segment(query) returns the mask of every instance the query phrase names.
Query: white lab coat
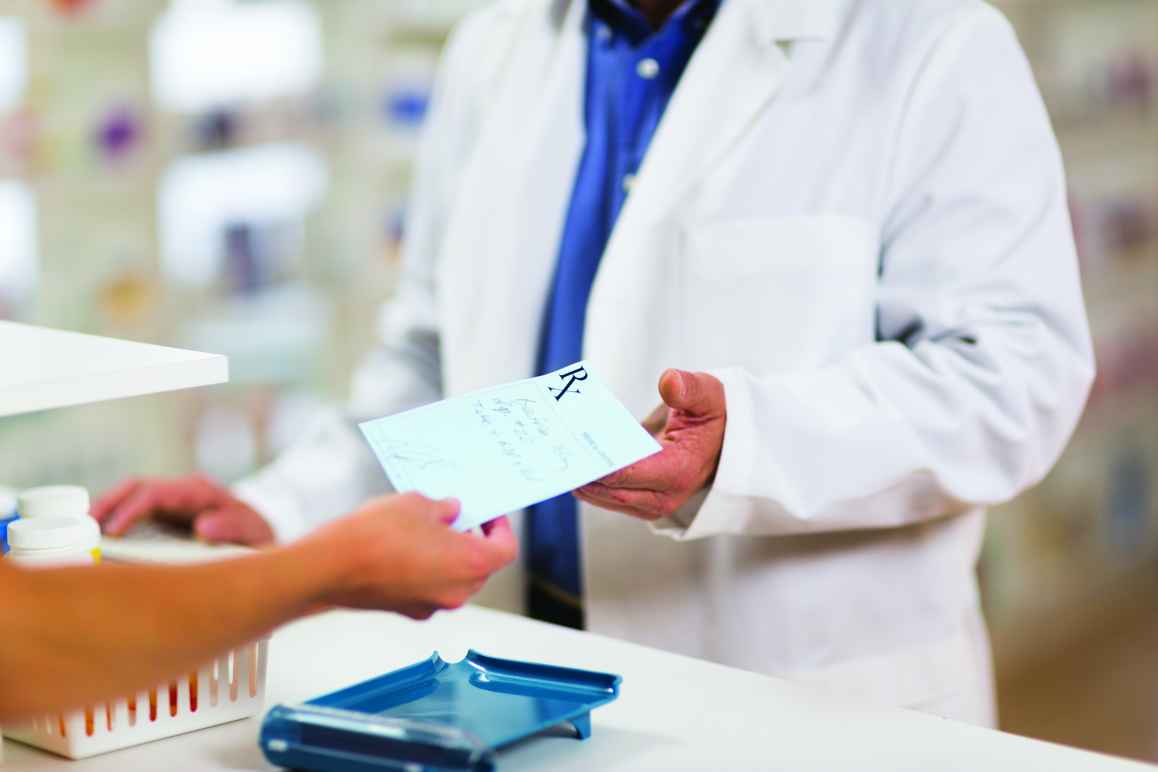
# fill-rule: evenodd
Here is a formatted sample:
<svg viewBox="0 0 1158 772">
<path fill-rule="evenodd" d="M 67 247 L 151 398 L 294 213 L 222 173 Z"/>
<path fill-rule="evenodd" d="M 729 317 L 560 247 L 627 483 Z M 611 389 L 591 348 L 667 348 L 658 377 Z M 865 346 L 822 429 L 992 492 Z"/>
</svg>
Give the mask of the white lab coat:
<svg viewBox="0 0 1158 772">
<path fill-rule="evenodd" d="M 600 266 L 590 300 L 585 355 L 640 417 L 657 405 L 657 378 L 666 367 L 712 371 L 725 385 L 729 419 L 718 474 L 708 494 L 656 527 L 587 506 L 581 512 L 588 623 L 592 631 L 809 683 L 831 692 L 988 723 L 992 718 L 988 644 L 978 608 L 974 570 L 988 505 L 1007 500 L 1041 479 L 1062 451 L 1080 413 L 1094 372 L 1059 152 L 1031 72 L 1008 23 L 978 0 L 726 0 L 672 101 Z M 504 0 L 467 19 L 447 49 L 419 169 L 402 284 L 381 320 L 382 341 L 355 379 L 352 413 L 371 417 L 532 374 L 542 314 L 573 178 L 583 146 L 584 0 Z M 238 488 L 287 538 L 353 507 L 385 483 L 361 439 L 347 421 L 325 421 L 275 464 Z M 518 609 L 523 578 L 514 568 L 491 583 L 488 601 Z"/>
</svg>

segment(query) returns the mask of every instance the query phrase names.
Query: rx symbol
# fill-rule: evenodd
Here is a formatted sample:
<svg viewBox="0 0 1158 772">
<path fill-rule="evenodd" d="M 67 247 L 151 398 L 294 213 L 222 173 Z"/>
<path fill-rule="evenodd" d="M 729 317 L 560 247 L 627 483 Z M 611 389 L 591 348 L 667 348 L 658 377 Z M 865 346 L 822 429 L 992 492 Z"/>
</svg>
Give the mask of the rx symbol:
<svg viewBox="0 0 1158 772">
<path fill-rule="evenodd" d="M 560 388 L 549 387 L 549 391 L 553 394 L 557 402 L 570 392 L 576 394 L 582 393 L 576 388 L 571 392 L 576 383 L 587 380 L 588 374 L 583 367 L 578 367 L 570 371 L 559 374 L 560 379 L 564 381 L 564 385 Z"/>
</svg>

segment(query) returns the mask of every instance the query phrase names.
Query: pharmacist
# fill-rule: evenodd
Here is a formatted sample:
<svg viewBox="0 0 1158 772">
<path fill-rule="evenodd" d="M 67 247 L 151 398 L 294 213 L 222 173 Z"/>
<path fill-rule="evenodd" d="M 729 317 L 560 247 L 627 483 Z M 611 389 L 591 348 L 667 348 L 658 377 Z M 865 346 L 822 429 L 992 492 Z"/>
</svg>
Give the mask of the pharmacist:
<svg viewBox="0 0 1158 772">
<path fill-rule="evenodd" d="M 584 356 L 663 441 L 663 454 L 529 513 L 524 529 L 525 570 L 496 580 L 489 600 L 593 631 L 807 683 L 820 689 L 981 723 L 993 722 L 989 653 L 974 574 L 987 506 L 1008 500 L 1044 476 L 1067 443 L 1094 374 L 1059 152 L 1026 59 L 1007 21 L 979 0 L 686 0 L 500 0 L 465 21 L 447 49 L 419 168 L 401 287 L 381 319 L 382 346 L 367 359 L 353 386 L 352 415 L 377 416 L 554 368 Z M 235 490 L 196 501 L 197 529 L 207 536 L 256 542 L 296 537 L 382 486 L 382 475 L 350 423 L 321 424 L 275 464 Z M 99 513 L 114 534 L 157 507 L 156 484 L 144 480 L 119 490 Z"/>
</svg>

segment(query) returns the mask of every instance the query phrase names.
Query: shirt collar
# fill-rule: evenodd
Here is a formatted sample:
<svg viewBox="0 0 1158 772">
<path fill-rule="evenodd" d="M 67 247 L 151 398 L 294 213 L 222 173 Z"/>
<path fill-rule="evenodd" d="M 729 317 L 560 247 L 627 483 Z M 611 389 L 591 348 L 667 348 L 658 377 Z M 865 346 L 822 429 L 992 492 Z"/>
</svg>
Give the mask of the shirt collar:
<svg viewBox="0 0 1158 772">
<path fill-rule="evenodd" d="M 616 32 L 629 35 L 634 42 L 642 40 L 657 32 L 643 14 L 628 0 L 588 0 L 592 13 Z M 679 24 L 694 18 L 711 17 L 718 8 L 721 0 L 685 0 L 665 23 L 665 28 L 673 24 Z"/>
</svg>

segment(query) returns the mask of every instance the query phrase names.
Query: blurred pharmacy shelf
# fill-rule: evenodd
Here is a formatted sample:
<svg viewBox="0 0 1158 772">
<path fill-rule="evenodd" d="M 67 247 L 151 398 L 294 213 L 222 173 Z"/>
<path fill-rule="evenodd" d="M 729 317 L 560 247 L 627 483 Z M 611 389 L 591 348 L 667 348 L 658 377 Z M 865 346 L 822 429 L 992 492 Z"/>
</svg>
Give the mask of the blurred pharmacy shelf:
<svg viewBox="0 0 1158 772">
<path fill-rule="evenodd" d="M 277 1 L 96 0 L 67 8 L 38 0 L 9 0 L 0 9 L 0 39 L 10 41 L 0 62 L 0 217 L 18 239 L 0 248 L 0 318 L 221 352 L 229 356 L 234 381 L 223 389 L 102 407 L 82 414 L 40 415 L 0 429 L 0 455 L 20 461 L 8 466 L 9 483 L 24 485 L 65 476 L 99 490 L 123 473 L 178 474 L 195 464 L 231 479 L 267 461 L 325 400 L 342 399 L 352 367 L 374 340 L 378 307 L 393 292 L 412 166 L 441 48 L 455 22 L 486 0 L 378 0 L 356 3 Z M 98 458 L 87 443 L 68 441 L 86 432 L 107 437 Z M 141 427 L 131 442 L 121 442 L 112 428 L 129 423 Z"/>
<path fill-rule="evenodd" d="M 983 594 L 993 639 L 1004 726 L 1016 732 L 1158 762 L 1158 722 L 1152 720 L 1158 699 L 1158 650 L 1149 642 L 1158 628 L 1158 608 L 1152 603 L 1158 588 L 1158 4 L 1150 0 L 1003 0 L 996 4 L 1008 13 L 1027 50 L 1055 124 L 1067 169 L 1071 204 L 1099 370 L 1090 404 L 1073 440 L 1054 472 L 1035 490 L 992 512 L 981 567 Z"/>
</svg>

